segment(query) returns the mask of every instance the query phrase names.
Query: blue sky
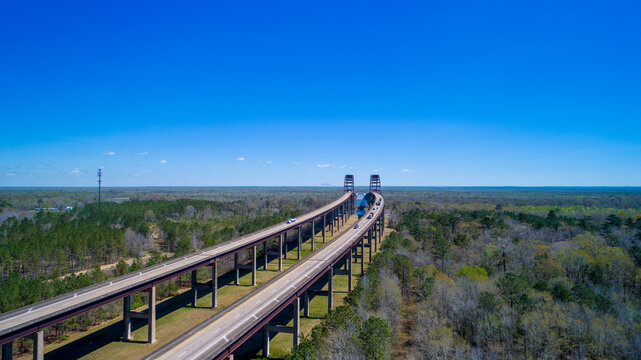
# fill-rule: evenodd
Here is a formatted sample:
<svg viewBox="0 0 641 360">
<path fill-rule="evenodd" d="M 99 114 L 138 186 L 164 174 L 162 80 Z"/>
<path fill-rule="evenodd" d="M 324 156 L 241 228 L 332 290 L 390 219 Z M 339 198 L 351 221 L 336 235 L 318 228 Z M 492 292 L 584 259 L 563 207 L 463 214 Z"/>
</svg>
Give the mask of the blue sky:
<svg viewBox="0 0 641 360">
<path fill-rule="evenodd" d="M 641 185 L 641 26 L 637 18 L 641 10 L 639 1 L 439 2 L 250 2 L 78 1 L 59 2 L 1 1 L 0 7 L 0 186 L 95 186 L 97 168 L 104 168 L 104 186 L 129 186 L 340 185 L 344 174 L 354 173 L 357 185 L 367 184 L 370 173 L 380 173 L 383 185 L 474 186 Z"/>
</svg>

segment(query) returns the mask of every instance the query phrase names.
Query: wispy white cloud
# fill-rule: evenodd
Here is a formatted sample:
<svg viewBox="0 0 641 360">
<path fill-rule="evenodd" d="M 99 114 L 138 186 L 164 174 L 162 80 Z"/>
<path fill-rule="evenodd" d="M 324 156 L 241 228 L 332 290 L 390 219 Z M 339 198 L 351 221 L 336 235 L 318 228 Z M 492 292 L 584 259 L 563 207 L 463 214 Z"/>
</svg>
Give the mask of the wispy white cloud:
<svg viewBox="0 0 641 360">
<path fill-rule="evenodd" d="M 70 174 L 75 175 L 79 175 L 83 173 L 77 168 L 74 168 L 74 169 L 70 171 Z"/>
<path fill-rule="evenodd" d="M 245 157 L 240 157 L 236 158 L 236 161 L 245 161 L 246 160 Z"/>
<path fill-rule="evenodd" d="M 340 165 L 339 168 L 342 169 L 347 168 L 347 166 L 345 165 Z"/>
<path fill-rule="evenodd" d="M 296 166 L 298 166 L 302 165 L 302 162 L 292 161 L 292 164 Z"/>
<path fill-rule="evenodd" d="M 383 169 L 379 169 L 381 168 L 377 169 L 373 169 L 372 171 L 373 173 L 377 173 L 382 172 Z"/>
<path fill-rule="evenodd" d="M 414 172 L 414 169 L 405 168 L 400 171 L 408 173 L 410 172 Z"/>
<path fill-rule="evenodd" d="M 268 164 L 272 164 L 272 162 L 273 161 L 269 160 L 264 163 Z"/>
<path fill-rule="evenodd" d="M 161 165 L 162 164 L 166 164 L 167 162 L 167 160 L 160 160 Z"/>
<path fill-rule="evenodd" d="M 104 152 L 103 155 L 112 156 L 114 156 L 116 153 L 113 151 L 106 151 L 108 152 Z"/>
<path fill-rule="evenodd" d="M 16 174 L 14 173 L 7 173 L 6 176 L 16 176 Z"/>
<path fill-rule="evenodd" d="M 327 163 L 329 164 L 317 164 L 317 167 L 320 168 L 327 168 L 331 166 L 331 164 Z"/>
<path fill-rule="evenodd" d="M 140 152 L 136 155 L 141 156 L 145 156 L 149 154 L 149 153 L 145 151 L 146 152 Z"/>
</svg>

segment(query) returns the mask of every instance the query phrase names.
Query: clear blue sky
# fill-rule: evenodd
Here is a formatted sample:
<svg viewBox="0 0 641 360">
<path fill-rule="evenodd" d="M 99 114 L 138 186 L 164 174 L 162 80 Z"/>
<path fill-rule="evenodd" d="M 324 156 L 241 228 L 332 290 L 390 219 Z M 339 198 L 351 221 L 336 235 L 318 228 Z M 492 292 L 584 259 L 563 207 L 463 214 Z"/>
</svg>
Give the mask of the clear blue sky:
<svg viewBox="0 0 641 360">
<path fill-rule="evenodd" d="M 227 1 L 166 2 L 162 1 L 48 1 L 2 0 L 0 8 L 0 186 L 94 186 L 96 169 L 104 168 L 104 186 L 209 185 L 340 185 L 344 174 L 354 173 L 358 185 L 366 184 L 370 173 L 379 173 L 384 185 L 641 185 L 641 3 L 637 1 L 502 1 L 331 2 Z"/>
</svg>

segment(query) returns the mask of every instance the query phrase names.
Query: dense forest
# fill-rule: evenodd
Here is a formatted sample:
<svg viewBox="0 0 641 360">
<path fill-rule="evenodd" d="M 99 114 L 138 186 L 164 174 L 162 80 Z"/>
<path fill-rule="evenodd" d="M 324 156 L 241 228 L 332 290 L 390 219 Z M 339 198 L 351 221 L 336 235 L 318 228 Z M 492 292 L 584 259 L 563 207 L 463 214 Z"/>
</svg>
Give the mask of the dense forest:
<svg viewBox="0 0 641 360">
<path fill-rule="evenodd" d="M 447 203 L 418 196 L 409 201 L 403 194 L 391 197 L 393 233 L 387 237 L 366 274 L 346 299 L 347 305 L 338 308 L 317 326 L 287 359 L 385 359 L 396 358 L 419 359 L 560 359 L 641 359 L 641 211 L 626 207 L 636 202 L 629 199 L 619 201 L 627 210 L 607 212 L 590 207 L 579 209 L 574 204 L 578 199 L 565 199 L 555 208 L 553 199 L 538 199 L 536 206 L 506 197 L 493 205 L 477 198 L 471 202 L 466 197 Z M 612 197 L 604 196 L 594 203 L 597 209 L 611 209 Z"/>
</svg>

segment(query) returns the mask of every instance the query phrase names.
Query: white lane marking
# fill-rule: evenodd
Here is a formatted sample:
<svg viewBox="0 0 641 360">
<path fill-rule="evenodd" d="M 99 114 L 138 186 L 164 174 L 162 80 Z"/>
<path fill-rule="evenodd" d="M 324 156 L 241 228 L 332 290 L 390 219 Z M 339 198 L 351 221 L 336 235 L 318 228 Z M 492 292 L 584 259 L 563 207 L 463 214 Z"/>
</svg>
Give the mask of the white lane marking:
<svg viewBox="0 0 641 360">
<path fill-rule="evenodd" d="M 226 342 L 229 342 L 229 340 L 226 335 L 222 337 L 224 338 Z"/>
<path fill-rule="evenodd" d="M 251 315 L 256 319 L 258 319 L 258 316 L 257 318 L 256 314 Z"/>
<path fill-rule="evenodd" d="M 273 302 L 274 301 L 279 303 L 281 301 L 277 300 L 279 299 L 273 298 Z"/>
<path fill-rule="evenodd" d="M 189 350 L 185 350 L 187 351 L 184 351 L 178 356 L 181 357 L 189 352 Z"/>
</svg>

